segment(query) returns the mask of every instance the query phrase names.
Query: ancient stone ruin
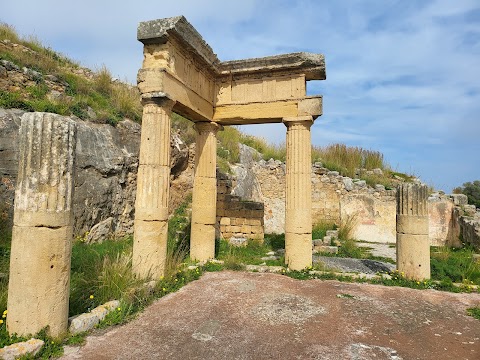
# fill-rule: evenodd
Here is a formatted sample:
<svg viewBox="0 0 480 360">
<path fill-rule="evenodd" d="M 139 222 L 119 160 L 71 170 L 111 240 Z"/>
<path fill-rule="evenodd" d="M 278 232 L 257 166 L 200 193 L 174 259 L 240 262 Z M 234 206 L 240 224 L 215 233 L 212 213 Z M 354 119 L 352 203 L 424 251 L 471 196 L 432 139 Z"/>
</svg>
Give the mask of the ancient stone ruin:
<svg viewBox="0 0 480 360">
<path fill-rule="evenodd" d="M 134 175 L 136 146 L 123 138 L 124 164 L 120 166 L 112 160 L 120 158 L 121 152 L 109 150 L 109 157 L 99 156 L 95 149 L 90 152 L 92 134 L 121 137 L 121 128 L 139 130 L 139 125 L 127 122 L 117 128 L 115 136 L 100 127 L 95 128 L 55 114 L 29 113 L 23 114 L 18 138 L 19 158 L 16 186 L 8 303 L 8 332 L 23 335 L 37 332 L 48 325 L 51 336 L 62 335 L 67 329 L 71 245 L 74 222 L 73 200 L 76 153 L 84 166 L 79 189 L 94 187 L 87 181 L 94 156 L 102 159 L 103 176 L 116 167 L 124 175 L 107 180 L 113 183 L 126 182 L 125 193 L 136 194 L 134 228 L 133 271 L 140 277 L 157 279 L 163 276 L 166 257 L 172 160 L 171 133 L 171 114 L 176 112 L 193 121 L 196 134 L 191 236 L 191 259 L 202 261 L 214 258 L 216 236 L 240 242 L 246 239 L 263 239 L 264 232 L 286 231 L 286 264 L 295 271 L 312 265 L 312 218 L 341 222 L 342 218 L 359 212 L 358 237 L 374 241 L 397 242 L 397 267 L 408 278 L 420 280 L 430 278 L 429 245 L 448 244 L 461 232 L 464 239 L 479 239 L 479 212 L 468 206 L 466 196 L 459 194 L 445 200 L 443 193 L 427 198 L 427 187 L 416 184 L 403 184 L 396 190 L 377 185 L 375 189 L 366 187 L 365 181 L 343 177 L 315 163 L 312 168 L 310 129 L 315 119 L 322 114 L 322 96 L 306 96 L 306 81 L 326 79 L 324 57 L 318 54 L 298 53 L 254 59 L 221 62 L 192 26 L 182 16 L 140 23 L 137 37 L 144 45 L 144 63 L 137 77 L 144 107 L 137 179 Z M 263 196 L 245 201 L 233 194 L 231 180 L 216 173 L 217 133 L 223 126 L 282 122 L 286 127 L 287 164 L 271 160 L 255 163 L 251 171 Z M 123 233 L 130 230 L 133 199 L 133 195 L 116 209 Z M 271 219 L 280 214 L 283 222 L 274 225 Z M 109 220 L 97 214 L 92 222 Z M 86 206 L 88 198 L 80 197 L 78 202 Z M 13 126 L 9 135 L 17 132 Z"/>
<path fill-rule="evenodd" d="M 144 58 L 143 65 L 138 74 L 138 83 L 144 106 L 135 220 L 135 238 L 133 254 L 133 267 L 136 274 L 143 277 L 150 276 L 157 278 L 163 276 L 167 239 L 168 198 L 170 175 L 168 169 L 170 154 L 169 144 L 171 111 L 180 114 L 194 122 L 197 135 L 192 209 L 191 258 L 202 262 L 214 257 L 215 243 L 216 204 L 216 134 L 225 125 L 236 125 L 283 122 L 287 128 L 286 237 L 286 261 L 289 267 L 296 270 L 311 266 L 311 150 L 310 127 L 315 119 L 322 114 L 322 96 L 306 96 L 306 80 L 325 80 L 325 64 L 323 54 L 297 53 L 262 58 L 220 62 L 209 46 L 183 16 L 139 23 L 137 38 L 144 44 Z"/>
</svg>

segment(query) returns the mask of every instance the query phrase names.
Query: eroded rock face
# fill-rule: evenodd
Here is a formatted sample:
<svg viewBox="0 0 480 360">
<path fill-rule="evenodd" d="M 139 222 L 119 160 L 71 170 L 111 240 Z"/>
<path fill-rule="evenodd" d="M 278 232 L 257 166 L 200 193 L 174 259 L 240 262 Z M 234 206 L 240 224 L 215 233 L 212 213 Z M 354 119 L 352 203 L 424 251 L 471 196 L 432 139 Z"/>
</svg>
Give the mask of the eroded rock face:
<svg viewBox="0 0 480 360">
<path fill-rule="evenodd" d="M 136 176 L 137 170 L 141 128 L 139 124 L 129 120 L 122 121 L 115 127 L 105 124 L 95 124 L 74 118 L 77 125 L 76 171 L 74 199 L 74 234 L 81 237 L 95 225 L 109 218 L 113 218 L 112 230 L 118 237 L 133 232 L 134 207 L 136 190 Z M 20 124 L 20 118 L 24 111 L 14 109 L 10 110 L 0 109 L 0 204 L 4 204 L 4 211 L 8 216 L 8 222 L 13 218 L 13 208 L 14 192 L 18 169 L 18 131 Z M 188 166 L 189 154 L 188 148 L 177 135 L 173 135 L 171 144 L 172 148 L 171 166 L 173 178 L 177 177 Z M 171 196 L 178 197 L 174 189 Z"/>
</svg>

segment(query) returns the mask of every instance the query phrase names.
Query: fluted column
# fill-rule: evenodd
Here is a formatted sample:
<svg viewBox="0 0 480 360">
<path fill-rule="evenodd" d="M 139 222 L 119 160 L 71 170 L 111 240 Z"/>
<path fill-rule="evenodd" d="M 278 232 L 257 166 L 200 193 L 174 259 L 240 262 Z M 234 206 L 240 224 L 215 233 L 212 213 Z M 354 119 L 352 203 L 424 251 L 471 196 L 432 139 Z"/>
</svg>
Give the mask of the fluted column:
<svg viewBox="0 0 480 360">
<path fill-rule="evenodd" d="M 286 207 L 285 230 L 285 261 L 289 268 L 295 270 L 300 270 L 312 266 L 312 218 L 311 214 L 312 210 L 311 195 L 311 141 L 310 128 L 313 123 L 312 116 L 303 116 L 294 118 L 284 118 L 283 121 L 287 128 L 286 145 Z"/>
<path fill-rule="evenodd" d="M 430 257 L 429 234 L 429 225 L 427 201 L 428 195 L 428 190 L 426 185 L 401 183 L 397 188 L 397 215 L 396 219 L 397 241 L 396 247 L 397 269 L 410 279 L 421 280 L 430 278 Z"/>
<path fill-rule="evenodd" d="M 204 261 L 214 258 L 215 254 L 215 234 L 216 212 L 216 197 L 217 193 L 216 184 L 216 154 L 217 144 L 216 133 L 221 127 L 217 124 L 213 122 L 196 122 L 195 129 L 197 133 L 196 141 L 195 160 L 195 170 L 193 191 L 190 256 L 193 260 Z"/>
<path fill-rule="evenodd" d="M 27 113 L 22 116 L 19 140 L 19 168 L 15 196 L 14 221 L 10 262 L 10 273 L 8 293 L 8 307 L 7 327 L 10 334 L 15 333 L 19 335 L 35 334 L 47 325 L 51 336 L 59 336 L 67 331 L 68 317 L 72 231 L 72 204 L 74 185 L 76 130 L 75 121 L 58 115 L 45 113 Z"/>
<path fill-rule="evenodd" d="M 147 278 L 158 279 L 164 275 L 167 246 L 168 228 L 168 205 L 170 181 L 170 150 L 171 116 L 172 109 L 175 102 L 166 97 L 143 99 L 143 113 L 139 165 L 137 177 L 137 187 L 135 207 L 134 240 L 132 266 L 134 273 L 141 278 Z"/>
</svg>

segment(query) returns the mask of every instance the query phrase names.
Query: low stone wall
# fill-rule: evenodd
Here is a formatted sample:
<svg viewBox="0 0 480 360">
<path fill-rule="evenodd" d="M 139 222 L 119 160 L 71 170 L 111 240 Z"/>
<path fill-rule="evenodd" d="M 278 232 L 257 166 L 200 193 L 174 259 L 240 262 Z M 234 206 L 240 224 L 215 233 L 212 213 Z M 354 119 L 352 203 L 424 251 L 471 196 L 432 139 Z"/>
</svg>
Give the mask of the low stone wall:
<svg viewBox="0 0 480 360">
<path fill-rule="evenodd" d="M 227 176 L 217 172 L 217 212 L 216 237 L 226 239 L 233 244 L 239 245 L 245 243 L 249 239 L 259 240 L 263 241 L 264 237 L 264 205 L 258 202 L 242 200 L 240 196 L 231 195 L 232 185 L 232 180 Z"/>
<path fill-rule="evenodd" d="M 353 237 L 361 240 L 373 242 L 396 243 L 396 189 L 389 190 L 380 184 L 373 188 L 368 186 L 365 181 L 341 176 L 338 172 L 323 168 L 319 162 L 312 166 L 312 211 L 313 223 L 324 221 L 339 224 L 350 219 L 355 222 Z M 250 171 L 253 175 L 249 177 L 250 187 L 253 187 L 252 200 L 265 203 L 265 233 L 283 233 L 285 224 L 285 166 L 282 162 L 273 160 L 265 161 L 261 160 L 250 164 L 241 171 L 246 172 Z M 428 199 L 429 213 L 429 232 L 430 244 L 434 246 L 459 246 L 460 224 L 454 215 L 453 210 L 455 205 L 454 199 L 447 195 L 435 194 Z M 465 238 L 476 231 L 465 230 Z M 468 229 L 467 222 L 463 221 L 461 225 Z"/>
</svg>

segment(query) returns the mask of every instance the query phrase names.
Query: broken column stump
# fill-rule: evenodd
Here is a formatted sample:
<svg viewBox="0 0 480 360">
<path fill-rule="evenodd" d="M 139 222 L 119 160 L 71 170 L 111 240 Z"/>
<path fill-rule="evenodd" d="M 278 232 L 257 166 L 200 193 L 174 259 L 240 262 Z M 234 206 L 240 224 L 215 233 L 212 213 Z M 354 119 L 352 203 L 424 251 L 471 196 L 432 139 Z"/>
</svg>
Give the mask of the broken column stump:
<svg viewBox="0 0 480 360">
<path fill-rule="evenodd" d="M 406 183 L 398 185 L 397 192 L 397 212 L 396 221 L 397 241 L 396 246 L 397 268 L 401 273 L 402 271 L 407 279 L 422 280 L 430 278 L 430 257 L 428 207 L 427 206 L 428 190 L 426 185 Z"/>
<path fill-rule="evenodd" d="M 14 219 L 10 264 L 10 273 L 8 293 L 8 307 L 7 328 L 9 333 L 21 335 L 34 334 L 47 326 L 50 335 L 55 337 L 67 332 L 69 297 L 72 232 L 72 204 L 74 185 L 76 130 L 75 122 L 62 116 L 46 113 L 27 113 L 22 116 L 20 132 L 19 168 L 15 196 Z"/>
</svg>

